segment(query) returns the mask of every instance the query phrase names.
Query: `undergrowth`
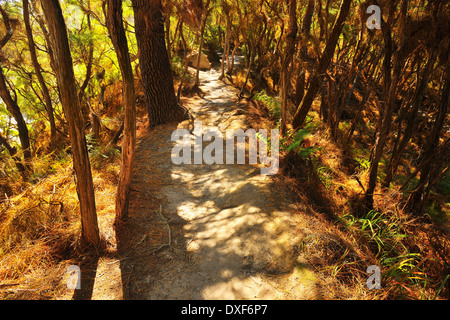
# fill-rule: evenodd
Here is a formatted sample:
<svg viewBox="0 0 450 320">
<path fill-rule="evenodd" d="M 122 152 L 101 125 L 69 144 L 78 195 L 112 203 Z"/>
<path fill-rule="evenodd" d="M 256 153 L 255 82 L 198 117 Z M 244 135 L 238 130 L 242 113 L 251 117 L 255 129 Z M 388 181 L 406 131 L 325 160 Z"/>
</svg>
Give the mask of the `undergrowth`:
<svg viewBox="0 0 450 320">
<path fill-rule="evenodd" d="M 401 220 L 395 216 L 381 213 L 371 210 L 365 216 L 358 218 L 348 213 L 339 218 L 339 221 L 343 223 L 357 237 L 356 241 L 366 243 L 375 254 L 380 267 L 382 270 L 382 283 L 389 298 L 421 298 L 430 297 L 426 291 L 427 285 L 430 281 L 426 273 L 421 270 L 420 265 L 423 258 L 422 254 L 418 252 L 412 252 L 405 244 L 405 242 L 414 241 L 414 235 L 408 235 L 402 228 Z"/>
<path fill-rule="evenodd" d="M 273 97 L 267 94 L 265 90 L 263 90 L 255 94 L 254 99 L 262 103 L 268 108 L 270 116 L 278 120 L 281 116 L 281 99 L 278 97 Z"/>
<path fill-rule="evenodd" d="M 322 123 L 317 113 L 311 112 L 305 126 L 296 132 L 288 130 L 286 136 L 280 140 L 280 150 L 288 175 L 295 178 L 297 185 L 295 189 L 303 203 L 308 203 L 305 210 L 314 212 L 334 223 L 343 233 L 342 240 L 347 241 L 349 245 L 333 245 L 336 249 L 330 250 L 330 245 L 321 245 L 327 248 L 330 259 L 326 262 L 320 262 L 330 275 L 351 286 L 362 289 L 373 299 L 417 299 L 421 300 L 442 299 L 448 297 L 450 268 L 446 257 L 450 251 L 449 240 L 436 224 L 424 217 L 415 217 L 402 210 L 401 204 L 404 199 L 404 195 L 416 185 L 413 179 L 403 192 L 399 191 L 400 186 L 393 184 L 391 188 L 381 191 L 377 189 L 374 210 L 366 210 L 363 204 L 370 166 L 370 150 L 365 146 L 355 143 L 350 145 L 345 141 L 331 139 L 329 129 Z M 367 290 L 365 281 L 369 276 L 366 272 L 366 268 L 371 265 L 378 265 L 381 270 L 381 290 Z M 435 222 L 443 220 L 442 205 L 438 206 L 436 201 L 427 206 L 428 214 Z M 444 176 L 436 189 L 439 195 L 432 195 L 436 198 L 443 197 L 449 180 Z M 386 166 L 381 165 L 379 180 L 383 180 L 383 170 Z M 313 245 L 308 253 L 312 254 L 312 248 L 321 249 L 320 243 Z M 314 236 L 321 241 L 321 236 Z M 399 179 L 400 185 L 404 182 Z"/>
<path fill-rule="evenodd" d="M 71 158 L 66 149 L 33 159 L 33 171 L 28 180 L 24 181 L 12 167 L 2 169 L 9 173 L 1 177 L 0 184 L 8 187 L 11 191 L 9 195 L 5 194 L 0 203 L 0 299 L 51 299 L 58 289 L 64 288 L 65 267 L 77 253 L 81 226 L 79 214 L 79 206 Z M 90 145 L 90 157 L 96 196 L 97 213 L 101 223 L 101 215 L 114 213 L 114 202 L 110 201 L 115 195 L 119 165 L 119 152 L 116 148 L 95 146 Z"/>
</svg>

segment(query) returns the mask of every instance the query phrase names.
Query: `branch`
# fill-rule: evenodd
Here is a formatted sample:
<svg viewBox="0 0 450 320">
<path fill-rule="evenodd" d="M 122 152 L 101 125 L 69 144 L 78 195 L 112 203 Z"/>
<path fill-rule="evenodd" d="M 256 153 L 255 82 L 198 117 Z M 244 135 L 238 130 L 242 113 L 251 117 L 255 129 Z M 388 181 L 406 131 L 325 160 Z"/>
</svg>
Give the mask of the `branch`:
<svg viewBox="0 0 450 320">
<path fill-rule="evenodd" d="M 3 38 L 0 42 L 0 49 L 2 49 L 11 38 L 13 34 L 13 30 L 10 24 L 10 20 L 8 15 L 1 5 L 0 6 L 0 12 L 3 18 L 3 21 L 7 32 Z"/>
</svg>

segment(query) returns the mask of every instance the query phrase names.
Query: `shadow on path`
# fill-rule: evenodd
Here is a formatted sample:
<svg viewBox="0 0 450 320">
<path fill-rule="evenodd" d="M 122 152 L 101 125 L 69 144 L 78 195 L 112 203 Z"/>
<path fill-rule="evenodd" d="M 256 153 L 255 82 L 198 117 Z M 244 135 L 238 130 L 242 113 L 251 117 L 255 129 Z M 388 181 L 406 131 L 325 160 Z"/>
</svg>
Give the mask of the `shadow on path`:
<svg viewBox="0 0 450 320">
<path fill-rule="evenodd" d="M 259 167 L 250 165 L 174 165 L 171 160 L 171 151 L 174 145 L 170 137 L 175 128 L 189 128 L 189 121 L 178 125 L 174 124 L 164 125 L 152 130 L 140 139 L 136 153 L 129 221 L 117 228 L 118 251 L 122 258 L 120 263 L 124 299 L 314 299 L 331 296 L 322 275 L 305 260 L 300 259 L 300 249 L 306 238 L 315 236 L 327 246 L 335 246 L 341 255 L 345 248 L 340 239 L 318 235 L 319 221 L 313 216 L 299 214 L 295 198 L 283 179 L 261 175 Z M 205 93 L 205 99 L 194 97 L 186 100 L 186 106 L 193 110 L 196 121 L 202 121 L 204 130 L 209 126 L 216 126 L 223 131 L 227 128 L 238 128 L 247 129 L 246 110 L 236 112 L 236 89 L 218 81 L 219 71 L 213 70 L 209 72 L 202 72 L 202 89 Z"/>
</svg>

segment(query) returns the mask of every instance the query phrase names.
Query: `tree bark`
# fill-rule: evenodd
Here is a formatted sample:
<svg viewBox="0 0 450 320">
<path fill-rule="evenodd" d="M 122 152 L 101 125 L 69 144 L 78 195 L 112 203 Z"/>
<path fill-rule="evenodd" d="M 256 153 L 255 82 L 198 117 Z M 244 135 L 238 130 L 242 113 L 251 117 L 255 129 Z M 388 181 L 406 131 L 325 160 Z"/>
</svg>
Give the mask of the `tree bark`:
<svg viewBox="0 0 450 320">
<path fill-rule="evenodd" d="M 306 38 L 309 37 L 311 25 L 312 23 L 312 18 L 314 11 L 315 4 L 315 0 L 308 0 L 308 3 L 303 21 L 301 31 L 304 38 L 303 40 L 304 42 L 300 50 L 300 55 L 301 59 L 305 60 L 308 58 L 307 53 Z"/>
<path fill-rule="evenodd" d="M 297 4 L 296 0 L 289 0 L 289 20 L 288 31 L 286 34 L 286 44 L 285 55 L 282 63 L 281 74 L 281 125 L 280 129 L 282 137 L 286 131 L 286 118 L 287 98 L 287 94 L 289 83 L 289 67 L 292 61 L 295 49 L 295 45 L 296 37 L 298 29 L 297 23 L 296 10 Z"/>
<path fill-rule="evenodd" d="M 52 102 L 47 85 L 46 84 L 41 71 L 41 67 L 38 61 L 36 51 L 32 30 L 30 22 L 29 5 L 28 0 L 23 0 L 23 13 L 28 43 L 31 59 L 38 81 L 40 85 L 45 104 L 45 107 L 50 126 L 50 151 L 56 146 L 57 134 L 56 124 L 55 121 Z"/>
<path fill-rule="evenodd" d="M 412 103 L 412 108 L 409 112 L 407 119 L 407 126 L 404 134 L 395 153 L 394 153 L 390 162 L 387 170 L 385 179 L 383 182 L 382 187 L 387 188 L 394 177 L 398 164 L 405 149 L 412 136 L 416 122 L 417 114 L 420 106 L 427 86 L 429 81 L 429 77 L 433 68 L 436 56 L 433 52 L 431 57 L 429 57 L 428 61 L 425 67 L 419 82 L 417 85 Z"/>
<path fill-rule="evenodd" d="M 391 22 L 393 18 L 393 8 L 390 9 L 387 24 L 381 17 L 381 27 L 385 44 L 385 56 L 383 64 L 384 72 L 384 90 L 386 98 L 382 112 L 379 119 L 380 120 L 374 147 L 369 170 L 369 178 L 368 185 L 365 196 L 366 204 L 366 208 L 369 210 L 373 209 L 373 194 L 377 185 L 378 167 L 392 122 L 392 118 L 397 89 L 401 70 L 403 63 L 403 54 L 402 50 L 404 46 L 403 24 L 400 25 L 400 37 L 398 47 L 394 54 L 392 70 L 391 69 L 391 60 L 393 48 L 391 33 Z M 403 4 L 401 13 L 405 16 L 406 12 L 405 5 Z M 405 21 L 401 16 L 401 21 Z M 404 3 L 407 1 L 403 0 Z"/>
<path fill-rule="evenodd" d="M 73 157 L 73 162 L 76 179 L 78 197 L 80 202 L 81 224 L 81 243 L 84 245 L 91 245 L 98 246 L 100 241 L 96 210 L 95 201 L 94 189 L 90 164 L 85 137 L 83 117 L 78 99 L 72 61 L 66 28 L 61 8 L 58 0 L 41 0 L 44 13 L 52 40 L 57 72 L 57 80 L 61 95 L 61 101 L 68 124 L 70 138 Z"/>
<path fill-rule="evenodd" d="M 407 201 L 406 206 L 417 214 L 420 214 L 426 201 L 428 193 L 432 185 L 433 176 L 437 176 L 441 166 L 445 162 L 448 164 L 450 149 L 448 146 L 449 138 L 439 146 L 440 134 L 446 118 L 448 115 L 448 108 L 450 89 L 450 65 L 447 65 L 445 73 L 445 82 L 443 86 L 441 98 L 439 106 L 439 110 L 436 116 L 435 123 L 430 133 L 425 142 L 425 146 L 421 160 L 420 178 L 417 187 L 411 194 Z M 443 152 L 438 151 L 443 148 Z M 427 163 L 427 165 L 421 165 Z"/>
<path fill-rule="evenodd" d="M 308 3 L 302 25 L 301 33 L 303 40 L 301 38 L 302 44 L 299 51 L 301 60 L 306 61 L 308 57 L 307 52 L 307 39 L 310 34 L 310 29 L 312 22 L 312 18 L 314 11 L 315 4 L 315 0 L 308 0 Z M 300 76 L 299 74 L 296 80 L 295 91 L 295 104 L 297 108 L 303 100 L 306 83 L 306 75 L 305 70 L 302 70 Z"/>
<path fill-rule="evenodd" d="M 108 0 L 107 4 L 107 24 L 112 42 L 115 49 L 122 75 L 123 83 L 124 123 L 124 136 L 122 142 L 122 159 L 116 199 L 116 221 L 128 218 L 129 196 L 132 175 L 132 170 L 136 140 L 136 118 L 135 95 L 134 80 L 126 36 L 122 19 L 122 0 Z"/>
<path fill-rule="evenodd" d="M 310 81 L 310 84 L 304 97 L 294 116 L 292 124 L 294 129 L 295 130 L 299 129 L 303 124 L 310 109 L 321 83 L 321 78 L 323 74 L 327 69 L 332 59 L 337 42 L 341 33 L 342 29 L 350 8 L 351 0 L 342 0 L 339 12 L 330 35 L 323 52 L 316 70 Z"/>
<path fill-rule="evenodd" d="M 140 54 L 139 61 L 145 98 L 148 111 L 150 128 L 173 121 L 181 121 L 187 119 L 187 113 L 177 102 L 175 94 L 172 72 L 166 48 L 164 32 L 164 22 L 162 14 L 162 9 L 161 0 L 132 0 L 134 13 L 136 33 L 135 33 Z"/>
</svg>

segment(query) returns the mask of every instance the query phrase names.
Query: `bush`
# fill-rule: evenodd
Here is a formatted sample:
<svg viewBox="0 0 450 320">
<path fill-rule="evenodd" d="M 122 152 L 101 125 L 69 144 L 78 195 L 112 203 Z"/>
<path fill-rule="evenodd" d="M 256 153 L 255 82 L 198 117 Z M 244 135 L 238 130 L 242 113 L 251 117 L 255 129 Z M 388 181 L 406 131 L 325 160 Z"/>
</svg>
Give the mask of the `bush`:
<svg viewBox="0 0 450 320">
<path fill-rule="evenodd" d="M 278 97 L 273 97 L 267 94 L 265 90 L 263 90 L 259 92 L 254 96 L 254 99 L 262 103 L 268 108 L 270 116 L 277 119 L 281 118 L 281 99 Z"/>
</svg>

